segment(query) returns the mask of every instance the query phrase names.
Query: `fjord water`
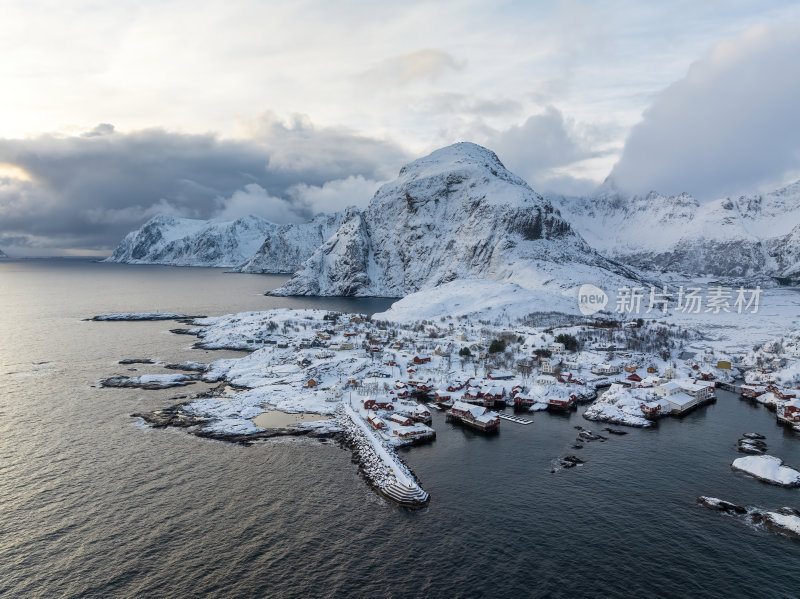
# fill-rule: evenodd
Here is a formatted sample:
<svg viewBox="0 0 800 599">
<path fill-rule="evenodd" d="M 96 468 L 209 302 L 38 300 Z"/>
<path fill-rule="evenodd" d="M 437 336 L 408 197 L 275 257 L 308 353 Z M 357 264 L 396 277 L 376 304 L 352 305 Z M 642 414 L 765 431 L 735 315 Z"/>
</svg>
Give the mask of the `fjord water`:
<svg viewBox="0 0 800 599">
<path fill-rule="evenodd" d="M 774 414 L 720 391 L 719 401 L 680 420 L 664 419 L 655 430 L 626 429 L 630 434 L 572 449 L 576 424 L 599 430 L 575 413 L 565 416 L 537 412 L 530 427 L 503 421 L 501 434 L 488 438 L 448 424 L 435 412 L 436 442 L 401 452 L 433 497 L 428 508 L 412 512 L 382 501 L 361 481 L 348 453 L 334 444 L 305 440 L 285 440 L 245 447 L 196 438 L 178 430 L 149 430 L 129 415 L 171 404 L 171 398 L 203 387 L 163 391 L 97 388 L 97 379 L 114 374 L 161 372 L 157 366 L 117 364 L 123 357 L 205 361 L 242 354 L 191 349 L 193 338 L 169 333 L 172 322 L 96 323 L 80 319 L 114 311 L 161 311 L 210 314 L 290 306 L 372 311 L 386 308 L 387 301 L 264 297 L 262 291 L 279 285 L 286 277 L 225 274 L 222 270 L 124 266 L 68 260 L 0 262 L 0 597 L 415 597 L 683 597 L 798 596 L 800 543 L 696 506 L 695 497 L 704 494 L 767 508 L 799 505 L 800 490 L 771 487 L 730 471 L 738 437 L 749 430 L 766 434 L 770 453 L 800 467 L 800 439 L 775 424 Z M 550 473 L 554 458 L 578 454 L 586 465 Z"/>
</svg>

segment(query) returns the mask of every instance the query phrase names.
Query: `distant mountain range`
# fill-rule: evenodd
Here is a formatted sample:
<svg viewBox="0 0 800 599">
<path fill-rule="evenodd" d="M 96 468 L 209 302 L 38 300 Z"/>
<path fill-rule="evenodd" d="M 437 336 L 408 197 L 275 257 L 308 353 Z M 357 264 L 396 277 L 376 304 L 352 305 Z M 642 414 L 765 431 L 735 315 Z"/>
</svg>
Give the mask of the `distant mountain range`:
<svg viewBox="0 0 800 599">
<path fill-rule="evenodd" d="M 653 192 L 644 196 L 626 196 L 608 182 L 588 197 L 540 196 L 526 182 L 507 170 L 492 151 L 471 143 L 459 143 L 438 150 L 403 167 L 397 178 L 381 187 L 366 208 L 319 215 L 307 223 L 278 225 L 253 216 L 223 223 L 158 216 L 127 236 L 107 261 L 143 264 L 167 264 L 187 266 L 223 266 L 250 273 L 295 273 L 275 295 L 335 295 L 400 297 L 456 280 L 475 279 L 514 283 L 528 289 L 566 290 L 586 282 L 602 282 L 606 287 L 653 280 L 667 272 L 730 278 L 770 277 L 800 283 L 800 182 L 768 194 L 726 198 L 702 204 L 687 194 L 666 196 Z"/>
<path fill-rule="evenodd" d="M 764 276 L 798 280 L 800 272 L 800 181 L 767 194 L 725 198 L 702 204 L 690 195 L 666 196 L 653 192 L 643 196 L 627 196 L 620 193 L 609 181 L 595 193 L 587 197 L 550 197 L 563 216 L 599 251 L 622 262 L 650 272 L 676 272 L 694 276 L 705 275 L 730 278 Z"/>
<path fill-rule="evenodd" d="M 233 267 L 244 272 L 273 273 L 293 273 L 338 227 L 347 214 L 343 212 L 330 215 L 320 215 L 308 223 L 279 225 L 254 216 L 248 216 L 229 222 L 217 222 L 162 216 L 155 216 L 139 229 L 128 234 L 106 261 L 135 264 L 160 264 L 182 266 Z"/>
<path fill-rule="evenodd" d="M 0 259 L 4 259 L 8 258 L 8 255 L 6 254 L 1 250 L 0 251 Z"/>
</svg>

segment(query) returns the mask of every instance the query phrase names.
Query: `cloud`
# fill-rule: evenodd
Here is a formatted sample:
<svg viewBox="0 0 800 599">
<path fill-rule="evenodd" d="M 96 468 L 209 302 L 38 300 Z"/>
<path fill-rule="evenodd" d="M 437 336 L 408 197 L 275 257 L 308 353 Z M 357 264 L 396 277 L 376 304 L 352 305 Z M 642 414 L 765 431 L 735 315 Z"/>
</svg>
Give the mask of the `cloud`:
<svg viewBox="0 0 800 599">
<path fill-rule="evenodd" d="M 800 113 L 797 107 L 800 90 L 800 26 L 760 27 L 751 29 L 742 36 L 718 44 L 708 56 L 692 65 L 685 77 L 665 89 L 645 112 L 642 121 L 630 132 L 621 157 L 611 173 L 616 185 L 625 191 L 643 193 L 653 189 L 666 193 L 690 192 L 701 199 L 709 199 L 776 186 L 796 176 L 800 167 Z"/>
<path fill-rule="evenodd" d="M 299 212 L 302 206 L 296 206 L 288 199 L 272 196 L 264 188 L 256 183 L 247 184 L 243 189 L 235 191 L 229 198 L 216 198 L 220 208 L 214 215 L 214 219 L 218 221 L 231 221 L 250 214 L 261 215 L 268 214 L 270 221 L 281 224 L 302 221 L 303 219 Z"/>
<path fill-rule="evenodd" d="M 326 181 L 354 175 L 383 179 L 394 176 L 409 156 L 394 143 L 361 135 L 342 127 L 317 127 L 304 115 L 293 115 L 289 121 L 282 120 L 272 113 L 268 112 L 247 124 L 247 133 L 252 139 L 265 145 L 269 153 L 269 171 L 276 173 L 306 173 L 307 178 L 302 181 L 312 185 L 320 185 Z"/>
<path fill-rule="evenodd" d="M 457 71 L 464 67 L 449 54 L 441 50 L 430 48 L 425 48 L 406 54 L 385 59 L 365 72 L 362 77 L 377 84 L 393 83 L 403 85 L 418 81 L 433 81 L 437 80 L 450 71 Z"/>
<path fill-rule="evenodd" d="M 342 210 L 350 206 L 365 207 L 383 182 L 366 179 L 360 175 L 327 182 L 321 186 L 313 186 L 302 183 L 296 185 L 288 190 L 288 194 L 299 203 L 307 206 L 314 212 L 330 212 Z"/>
<path fill-rule="evenodd" d="M 502 130 L 496 130 L 485 126 L 480 130 L 476 130 L 475 135 L 496 152 L 507 167 L 530 183 L 537 191 L 544 192 L 556 191 L 560 193 L 573 194 L 586 193 L 598 185 L 592 178 L 566 174 L 570 166 L 576 173 L 582 170 L 575 165 L 605 156 L 612 150 L 600 150 L 611 136 L 600 126 L 588 127 L 580 125 L 573 120 L 565 118 L 561 111 L 549 105 L 543 112 L 529 117 L 521 124 Z"/>
<path fill-rule="evenodd" d="M 234 218 L 249 212 L 280 223 L 310 218 L 324 203 L 322 199 L 326 193 L 333 199 L 337 184 L 326 188 L 328 182 L 385 180 L 408 160 L 404 151 L 391 143 L 362 136 L 337 128 L 318 128 L 302 118 L 288 124 L 266 117 L 249 139 L 225 140 L 211 134 L 185 134 L 156 129 L 121 133 L 109 125 L 99 125 L 87 134 L 68 137 L 45 135 L 29 139 L 0 139 L 0 165 L 5 165 L 0 181 L 0 239 L 14 239 L 14 254 L 46 253 L 53 254 L 75 250 L 105 252 L 114 247 L 123 236 L 155 214 L 170 214 L 193 218 Z M 307 198 L 300 192 L 302 184 L 308 187 Z"/>
</svg>

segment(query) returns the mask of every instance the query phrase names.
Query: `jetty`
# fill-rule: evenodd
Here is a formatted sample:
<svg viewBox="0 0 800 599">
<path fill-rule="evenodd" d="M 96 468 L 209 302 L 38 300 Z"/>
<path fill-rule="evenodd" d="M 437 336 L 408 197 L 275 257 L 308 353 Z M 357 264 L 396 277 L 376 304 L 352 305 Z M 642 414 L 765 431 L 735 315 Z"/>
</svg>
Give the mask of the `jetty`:
<svg viewBox="0 0 800 599">
<path fill-rule="evenodd" d="M 514 415 L 510 415 L 499 413 L 498 415 L 500 419 L 512 422 L 523 425 L 528 425 L 533 423 L 533 420 L 524 418 Z"/>
<path fill-rule="evenodd" d="M 429 494 L 421 488 L 411 472 L 400 460 L 394 452 L 388 448 L 346 400 L 341 405 L 340 415 L 345 421 L 345 430 L 349 433 L 352 441 L 361 460 L 361 465 L 364 473 L 374 488 L 384 497 L 406 507 L 416 508 L 424 506 L 429 500 Z"/>
</svg>

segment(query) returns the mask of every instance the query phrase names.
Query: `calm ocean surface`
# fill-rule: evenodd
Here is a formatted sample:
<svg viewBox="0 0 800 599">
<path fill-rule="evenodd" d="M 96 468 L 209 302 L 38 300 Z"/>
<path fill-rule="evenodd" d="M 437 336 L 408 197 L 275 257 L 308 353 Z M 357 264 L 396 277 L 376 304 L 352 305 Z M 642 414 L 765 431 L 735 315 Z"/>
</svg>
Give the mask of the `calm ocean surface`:
<svg viewBox="0 0 800 599">
<path fill-rule="evenodd" d="M 112 311 L 169 311 L 211 315 L 276 307 L 314 307 L 373 312 L 389 306 L 386 300 L 267 298 L 262 292 L 278 286 L 286 277 L 226 274 L 221 270 L 97 264 L 80 260 L 0 262 L 0 597 L 679 597 L 800 597 L 800 543 L 696 506 L 697 495 L 712 495 L 746 505 L 800 507 L 800 489 L 773 488 L 730 471 L 740 433 L 754 431 L 766 434 L 769 452 L 800 468 L 800 439 L 777 425 L 773 414 L 720 391 L 718 402 L 681 420 L 664 419 L 656 430 L 627 429 L 629 434 L 571 450 L 576 425 L 601 430 L 575 413 L 565 416 L 537 413 L 530 427 L 503 421 L 500 434 L 489 438 L 448 425 L 440 413 L 434 414 L 437 441 L 401 453 L 433 497 L 427 510 L 408 511 L 380 500 L 360 478 L 347 450 L 311 440 L 284 440 L 246 448 L 197 438 L 178 431 L 145 429 L 129 414 L 169 405 L 173 396 L 203 389 L 200 385 L 169 391 L 99 389 L 96 381 L 112 374 L 162 372 L 157 366 L 119 366 L 119 359 L 138 357 L 206 361 L 240 354 L 190 349 L 194 338 L 169 334 L 173 322 L 95 323 L 80 319 Z M 573 453 L 586 460 L 585 466 L 550 474 L 553 459 Z"/>
</svg>

